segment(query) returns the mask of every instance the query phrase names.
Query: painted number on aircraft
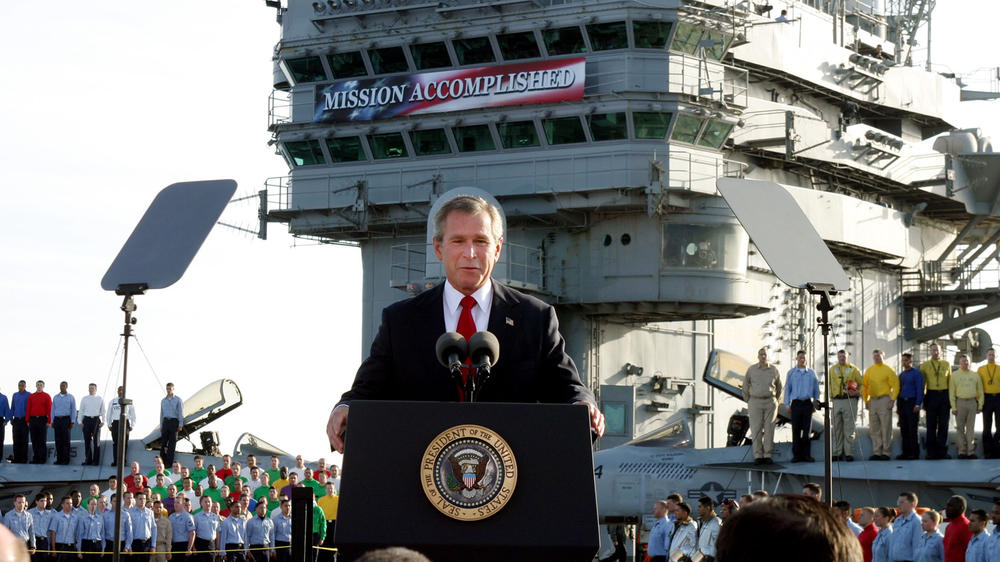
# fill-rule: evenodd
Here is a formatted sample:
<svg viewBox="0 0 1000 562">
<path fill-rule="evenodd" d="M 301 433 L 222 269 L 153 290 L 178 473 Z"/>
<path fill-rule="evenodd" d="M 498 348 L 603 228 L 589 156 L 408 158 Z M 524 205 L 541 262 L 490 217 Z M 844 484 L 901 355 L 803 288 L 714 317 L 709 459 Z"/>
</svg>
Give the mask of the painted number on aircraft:
<svg viewBox="0 0 1000 562">
<path fill-rule="evenodd" d="M 594 470 L 594 474 L 597 479 L 598 477 L 598 479 L 602 477 L 603 469 L 603 465 L 598 465 Z"/>
</svg>

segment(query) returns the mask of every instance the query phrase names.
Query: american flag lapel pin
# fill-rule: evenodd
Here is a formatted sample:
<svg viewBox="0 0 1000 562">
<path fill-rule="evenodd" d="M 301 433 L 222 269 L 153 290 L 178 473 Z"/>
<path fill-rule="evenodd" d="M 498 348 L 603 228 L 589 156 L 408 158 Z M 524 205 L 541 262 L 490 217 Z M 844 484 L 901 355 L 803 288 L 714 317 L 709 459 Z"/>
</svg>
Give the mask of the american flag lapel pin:
<svg viewBox="0 0 1000 562">
<path fill-rule="evenodd" d="M 505 321 L 506 325 L 513 327 L 514 325 L 514 320 L 509 317 L 505 317 Z"/>
</svg>

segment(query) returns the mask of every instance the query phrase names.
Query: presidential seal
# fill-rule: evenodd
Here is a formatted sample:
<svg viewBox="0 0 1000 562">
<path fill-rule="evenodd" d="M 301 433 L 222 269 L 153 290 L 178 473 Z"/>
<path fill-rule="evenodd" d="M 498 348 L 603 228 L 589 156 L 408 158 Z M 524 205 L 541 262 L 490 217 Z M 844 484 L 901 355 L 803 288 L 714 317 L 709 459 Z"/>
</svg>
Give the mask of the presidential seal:
<svg viewBox="0 0 1000 562">
<path fill-rule="evenodd" d="M 472 521 L 484 519 L 494 514 L 505 506 L 513 494 L 517 479 L 517 465 L 512 451 L 506 441 L 490 429 L 476 425 L 459 425 L 443 431 L 428 445 L 421 459 L 420 476 L 422 487 L 429 501 L 442 513 L 457 520 Z"/>
</svg>

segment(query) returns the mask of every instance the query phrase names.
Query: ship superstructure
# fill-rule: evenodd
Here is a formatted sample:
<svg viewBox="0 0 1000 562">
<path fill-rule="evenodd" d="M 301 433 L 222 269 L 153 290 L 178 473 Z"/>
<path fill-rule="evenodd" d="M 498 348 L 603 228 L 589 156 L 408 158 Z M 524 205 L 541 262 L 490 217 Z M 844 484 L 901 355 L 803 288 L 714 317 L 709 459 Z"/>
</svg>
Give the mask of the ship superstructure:
<svg viewBox="0 0 1000 562">
<path fill-rule="evenodd" d="M 627 2 L 531 0 L 339 0 L 291 2 L 277 7 L 283 35 L 276 48 L 270 124 L 274 145 L 290 166 L 289 176 L 268 180 L 265 219 L 287 223 L 293 235 L 359 247 L 363 257 L 363 347 L 367 351 L 385 306 L 443 280 L 426 229 L 435 203 L 449 190 L 472 187 L 502 203 L 508 228 L 496 279 L 556 305 L 567 345 L 585 380 L 599 395 L 610 427 L 602 449 L 648 432 L 682 408 L 696 415 L 689 438 L 698 448 L 724 445 L 729 415 L 742 404 L 698 381 L 714 348 L 750 358 L 765 344 L 785 369 L 798 348 L 819 368 L 824 358 L 811 296 L 778 283 L 715 187 L 718 177 L 763 179 L 785 184 L 852 278 L 853 290 L 836 296 L 830 353 L 845 347 L 864 366 L 874 348 L 886 350 L 889 364 L 933 338 L 950 342 L 965 329 L 1000 315 L 1000 290 L 985 281 L 996 267 L 1000 222 L 996 221 L 998 165 L 989 141 L 973 130 L 955 130 L 955 111 L 962 100 L 994 96 L 964 89 L 956 78 L 907 65 L 916 31 L 932 4 L 875 6 L 859 1 L 762 2 L 653 0 Z"/>
</svg>

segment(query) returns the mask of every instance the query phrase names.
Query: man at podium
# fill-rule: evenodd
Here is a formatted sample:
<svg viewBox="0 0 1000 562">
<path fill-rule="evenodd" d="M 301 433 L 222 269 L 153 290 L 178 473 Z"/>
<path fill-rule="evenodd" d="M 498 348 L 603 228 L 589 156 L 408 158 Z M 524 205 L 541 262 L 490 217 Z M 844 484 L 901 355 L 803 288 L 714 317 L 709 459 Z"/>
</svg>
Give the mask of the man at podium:
<svg viewBox="0 0 1000 562">
<path fill-rule="evenodd" d="M 581 381 L 575 364 L 565 351 L 565 342 L 558 330 L 558 321 L 552 306 L 492 280 L 491 273 L 500 255 L 503 242 L 503 223 L 498 209 L 484 199 L 467 195 L 458 195 L 442 205 L 434 217 L 433 250 L 445 269 L 447 281 L 414 297 L 392 304 L 383 310 L 382 322 L 367 358 L 358 369 L 352 388 L 343 395 L 329 417 L 327 433 L 333 448 L 342 454 L 350 402 L 356 400 L 465 401 L 463 389 L 437 360 L 435 346 L 438 337 L 447 332 L 457 332 L 468 338 L 479 330 L 493 332 L 500 344 L 499 358 L 477 393 L 477 400 L 488 402 L 584 403 L 588 405 L 592 429 L 600 436 L 604 431 L 604 419 L 591 392 Z"/>
</svg>

